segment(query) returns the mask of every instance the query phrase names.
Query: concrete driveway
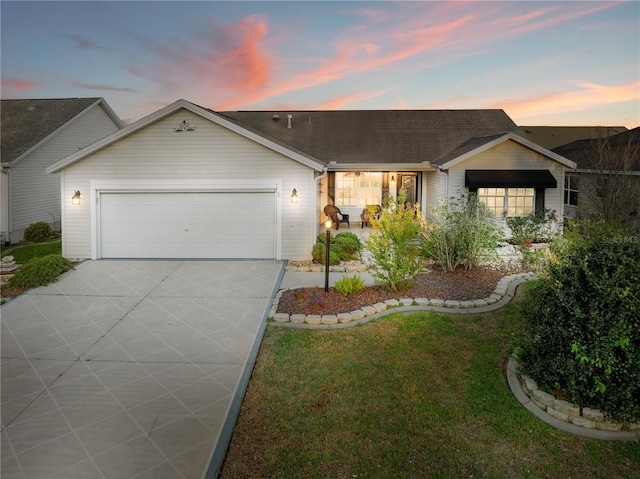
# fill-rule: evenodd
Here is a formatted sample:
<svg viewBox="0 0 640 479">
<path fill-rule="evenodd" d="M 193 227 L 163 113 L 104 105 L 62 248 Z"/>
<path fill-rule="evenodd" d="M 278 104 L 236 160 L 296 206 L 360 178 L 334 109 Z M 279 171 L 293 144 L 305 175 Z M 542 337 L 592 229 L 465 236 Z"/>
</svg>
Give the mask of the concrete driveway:
<svg viewBox="0 0 640 479">
<path fill-rule="evenodd" d="M 1 307 L 2 380 L 1 385 L 2 450 L 1 475 L 2 479 L 71 478 L 210 478 L 222 457 L 257 351 L 272 298 L 282 278 L 284 264 L 274 261 L 109 261 L 87 261 L 61 276 L 57 283 L 31 291 Z"/>
</svg>

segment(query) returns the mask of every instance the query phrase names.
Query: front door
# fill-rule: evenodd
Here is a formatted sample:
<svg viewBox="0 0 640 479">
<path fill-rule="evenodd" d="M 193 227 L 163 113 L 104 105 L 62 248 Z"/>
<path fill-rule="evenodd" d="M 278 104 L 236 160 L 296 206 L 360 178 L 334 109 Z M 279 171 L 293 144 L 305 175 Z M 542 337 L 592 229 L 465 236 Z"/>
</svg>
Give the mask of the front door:
<svg viewBox="0 0 640 479">
<path fill-rule="evenodd" d="M 399 195 L 406 197 L 406 202 L 408 206 L 413 207 L 417 200 L 417 174 L 399 174 Z"/>
</svg>

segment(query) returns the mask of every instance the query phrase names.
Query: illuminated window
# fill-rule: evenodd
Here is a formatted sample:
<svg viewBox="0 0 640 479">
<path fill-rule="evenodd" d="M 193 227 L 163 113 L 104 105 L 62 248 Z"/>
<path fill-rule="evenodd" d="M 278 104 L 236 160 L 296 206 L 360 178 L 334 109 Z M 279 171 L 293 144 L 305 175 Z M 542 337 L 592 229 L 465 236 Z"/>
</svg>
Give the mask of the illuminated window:
<svg viewBox="0 0 640 479">
<path fill-rule="evenodd" d="M 578 206 L 578 197 L 579 177 L 576 175 L 572 175 L 566 174 L 564 182 L 564 204 L 570 206 Z"/>
<path fill-rule="evenodd" d="M 367 205 L 381 205 L 382 178 L 382 173 L 378 172 L 362 172 L 358 173 L 350 172 L 347 173 L 335 172 L 335 203 L 337 206 L 354 207 L 364 207 Z"/>
<path fill-rule="evenodd" d="M 479 199 L 493 212 L 494 216 L 499 217 L 505 216 L 510 217 L 524 216 L 534 211 L 535 201 L 535 188 L 478 188 L 477 193 Z"/>
</svg>

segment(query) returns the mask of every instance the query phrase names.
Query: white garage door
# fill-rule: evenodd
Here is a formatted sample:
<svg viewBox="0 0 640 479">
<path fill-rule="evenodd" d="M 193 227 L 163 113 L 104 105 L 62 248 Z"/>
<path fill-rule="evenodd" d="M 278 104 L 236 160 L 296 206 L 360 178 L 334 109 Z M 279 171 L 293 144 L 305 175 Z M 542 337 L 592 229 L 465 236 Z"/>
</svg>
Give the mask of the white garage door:
<svg viewBox="0 0 640 479">
<path fill-rule="evenodd" d="M 100 252 L 102 258 L 274 258 L 276 247 L 276 197 L 274 192 L 156 193 L 137 193 L 101 193 L 100 198 Z"/>
</svg>

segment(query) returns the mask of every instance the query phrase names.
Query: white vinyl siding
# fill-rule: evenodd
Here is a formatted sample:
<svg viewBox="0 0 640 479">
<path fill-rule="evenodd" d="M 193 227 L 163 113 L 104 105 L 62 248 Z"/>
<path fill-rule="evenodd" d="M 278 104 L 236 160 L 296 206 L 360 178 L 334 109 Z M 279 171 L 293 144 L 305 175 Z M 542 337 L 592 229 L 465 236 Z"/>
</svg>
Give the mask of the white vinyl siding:
<svg viewBox="0 0 640 479">
<path fill-rule="evenodd" d="M 60 179 L 57 174 L 45 174 L 46 167 L 67 156 L 118 130 L 116 126 L 100 105 L 92 108 L 73 120 L 58 131 L 48 140 L 10 168 L 11 196 L 11 242 L 21 240 L 24 230 L 29 224 L 39 221 L 54 223 L 56 228 L 61 226 Z"/>
<path fill-rule="evenodd" d="M 436 171 L 434 172 L 429 172 L 425 173 L 426 194 L 425 195 L 426 200 L 422 208 L 423 212 L 426 217 L 432 217 L 431 210 L 446 194 L 446 186 L 447 176 L 444 172 Z"/>
<path fill-rule="evenodd" d="M 545 209 L 555 210 L 560 220 L 563 212 L 563 199 L 564 167 L 558 163 L 530 149 L 511 141 L 506 141 L 452 167 L 449 171 L 449 196 L 455 196 L 465 189 L 465 170 L 532 170 L 537 169 L 550 171 L 557 181 L 557 188 L 545 188 Z"/>
<path fill-rule="evenodd" d="M 282 186 L 278 199 L 281 205 L 281 229 L 279 235 L 283 260 L 309 258 L 314 234 L 315 205 L 313 169 L 186 110 L 180 110 L 64 169 L 63 176 L 65 211 L 65 226 L 63 240 L 64 255 L 73 258 L 91 258 L 91 205 L 84 192 L 90 193 L 91 181 L 114 181 L 153 180 L 182 182 L 189 181 L 225 181 L 240 184 L 253 181 L 278 180 Z M 71 206 L 71 197 L 76 189 L 84 193 L 82 204 L 76 207 Z M 186 120 L 196 131 L 176 133 L 172 130 Z M 293 187 L 297 190 L 298 202 L 294 204 L 289 200 Z"/>
</svg>

